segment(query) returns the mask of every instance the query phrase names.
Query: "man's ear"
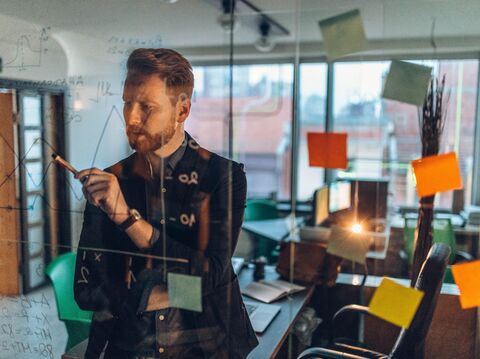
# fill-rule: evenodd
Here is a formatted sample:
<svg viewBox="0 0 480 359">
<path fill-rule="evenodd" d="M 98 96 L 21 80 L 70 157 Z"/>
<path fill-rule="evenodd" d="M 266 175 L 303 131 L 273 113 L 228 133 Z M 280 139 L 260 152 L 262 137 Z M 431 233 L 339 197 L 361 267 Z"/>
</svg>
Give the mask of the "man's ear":
<svg viewBox="0 0 480 359">
<path fill-rule="evenodd" d="M 179 95 L 178 100 L 176 106 L 176 120 L 178 123 L 182 123 L 186 120 L 189 115 L 191 106 L 191 101 L 189 97 L 184 93 L 183 93 Z"/>
</svg>

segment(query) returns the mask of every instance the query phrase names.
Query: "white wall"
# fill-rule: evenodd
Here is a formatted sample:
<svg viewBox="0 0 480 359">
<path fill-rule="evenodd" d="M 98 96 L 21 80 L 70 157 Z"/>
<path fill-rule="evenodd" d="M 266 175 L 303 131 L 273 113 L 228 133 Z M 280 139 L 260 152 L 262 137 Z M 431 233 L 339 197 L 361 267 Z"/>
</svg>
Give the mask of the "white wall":
<svg viewBox="0 0 480 359">
<path fill-rule="evenodd" d="M 65 156 L 78 170 L 93 166 L 103 169 L 128 155 L 129 149 L 124 134 L 121 97 L 124 69 L 125 54 L 111 54 L 110 43 L 72 33 L 57 31 L 41 24 L 31 24 L 12 17 L 0 15 L 0 51 L 4 67 L 0 77 L 57 84 L 67 84 L 69 88 L 67 100 L 67 123 L 66 127 L 67 149 Z M 82 212 L 85 204 L 79 183 L 72 178 L 74 189 L 71 194 L 72 245 L 77 245 L 83 217 Z"/>
</svg>

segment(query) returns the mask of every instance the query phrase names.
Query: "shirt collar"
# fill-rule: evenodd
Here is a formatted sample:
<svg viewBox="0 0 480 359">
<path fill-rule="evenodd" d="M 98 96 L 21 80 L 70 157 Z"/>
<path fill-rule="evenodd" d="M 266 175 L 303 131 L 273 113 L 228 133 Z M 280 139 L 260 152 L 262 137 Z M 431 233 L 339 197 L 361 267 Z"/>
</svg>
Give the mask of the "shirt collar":
<svg viewBox="0 0 480 359">
<path fill-rule="evenodd" d="M 182 143 L 179 147 L 175 152 L 171 154 L 165 162 L 166 162 L 171 171 L 174 171 L 178 163 L 182 158 L 185 152 L 187 145 L 187 136 L 185 135 Z"/>
</svg>

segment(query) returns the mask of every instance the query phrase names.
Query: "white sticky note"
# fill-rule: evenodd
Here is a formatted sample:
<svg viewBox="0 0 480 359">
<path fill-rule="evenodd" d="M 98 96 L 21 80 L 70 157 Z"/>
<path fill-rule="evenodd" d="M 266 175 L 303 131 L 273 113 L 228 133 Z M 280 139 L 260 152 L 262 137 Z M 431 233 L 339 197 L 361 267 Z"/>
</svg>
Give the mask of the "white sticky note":
<svg viewBox="0 0 480 359">
<path fill-rule="evenodd" d="M 327 249 L 327 253 L 329 253 L 358 263 L 365 264 L 366 255 L 372 242 L 371 236 L 365 233 L 355 233 L 349 228 L 344 228 L 337 226 L 332 226 Z"/>
</svg>

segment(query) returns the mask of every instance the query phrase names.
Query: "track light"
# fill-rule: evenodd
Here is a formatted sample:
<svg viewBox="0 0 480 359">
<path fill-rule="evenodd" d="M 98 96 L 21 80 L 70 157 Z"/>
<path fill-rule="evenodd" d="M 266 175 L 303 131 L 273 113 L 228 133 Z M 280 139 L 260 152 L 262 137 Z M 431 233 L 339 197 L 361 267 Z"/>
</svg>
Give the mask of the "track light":
<svg viewBox="0 0 480 359">
<path fill-rule="evenodd" d="M 257 50 L 261 52 L 269 52 L 274 48 L 275 44 L 271 39 L 269 35 L 270 31 L 270 24 L 267 20 L 263 19 L 262 19 L 259 25 L 259 27 L 260 37 L 255 41 L 254 45 Z"/>
<path fill-rule="evenodd" d="M 222 0 L 222 4 L 223 12 L 217 19 L 218 24 L 220 25 L 222 29 L 225 33 L 229 33 L 233 28 L 233 32 L 237 31 L 240 26 L 240 22 L 235 12 L 235 0 Z M 233 12 L 233 16 L 231 16 L 231 12 Z"/>
</svg>

